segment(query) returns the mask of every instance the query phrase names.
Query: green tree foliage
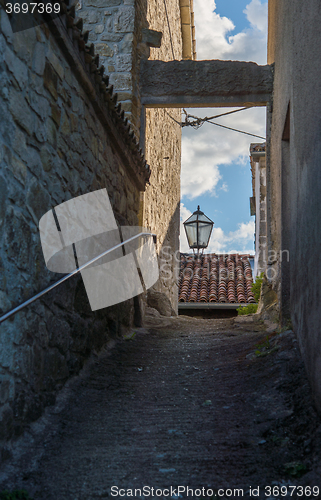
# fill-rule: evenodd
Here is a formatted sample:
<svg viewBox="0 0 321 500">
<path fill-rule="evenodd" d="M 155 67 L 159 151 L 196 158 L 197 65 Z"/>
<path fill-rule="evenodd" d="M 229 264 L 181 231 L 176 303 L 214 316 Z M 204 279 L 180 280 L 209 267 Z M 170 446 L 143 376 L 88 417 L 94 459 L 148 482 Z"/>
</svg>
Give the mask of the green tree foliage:
<svg viewBox="0 0 321 500">
<path fill-rule="evenodd" d="M 255 281 L 252 285 L 251 289 L 254 295 L 255 300 L 258 304 L 260 296 L 264 273 L 263 272 L 258 276 L 257 276 Z"/>
</svg>

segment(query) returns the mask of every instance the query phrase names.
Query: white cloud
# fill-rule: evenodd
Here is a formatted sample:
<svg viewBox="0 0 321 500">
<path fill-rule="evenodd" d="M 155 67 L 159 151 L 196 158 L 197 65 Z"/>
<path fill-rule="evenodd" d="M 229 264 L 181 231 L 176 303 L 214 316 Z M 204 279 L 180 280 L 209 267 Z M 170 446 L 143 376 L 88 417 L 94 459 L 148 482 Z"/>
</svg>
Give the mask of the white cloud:
<svg viewBox="0 0 321 500">
<path fill-rule="evenodd" d="M 258 30 L 267 35 L 267 27 L 268 29 L 267 22 L 268 21 L 267 14 L 267 3 L 262 4 L 259 0 L 252 0 L 250 4 L 248 4 L 243 12 L 245 13 L 248 20 L 251 24 L 253 28 Z"/>
<path fill-rule="evenodd" d="M 220 171 L 220 165 L 229 165 L 233 163 L 238 163 L 244 165 L 249 165 L 249 146 L 251 142 L 262 142 L 264 140 L 227 130 L 207 123 L 197 130 L 187 126 L 183 129 L 182 142 L 182 162 L 181 185 L 181 195 L 192 199 L 205 193 L 216 195 L 216 191 L 221 189 L 226 190 L 226 182 L 219 186 L 219 182 L 222 178 Z M 265 108 L 253 108 L 214 120 L 218 123 L 265 137 Z M 212 116 L 220 113 L 220 110 L 210 109 L 197 109 L 189 110 L 194 115 L 203 116 Z M 229 108 L 224 108 L 223 112 L 228 112 Z"/>
<path fill-rule="evenodd" d="M 221 16 L 215 12 L 216 8 L 215 0 L 195 0 L 194 5 L 197 47 L 197 55 L 198 59 L 214 59 L 235 60 L 252 61 L 262 64 L 266 64 L 266 58 L 267 10 L 267 3 L 262 4 L 260 0 L 252 0 L 246 7 L 244 11 L 247 18 L 250 23 L 250 27 L 234 35 L 228 35 L 236 28 L 230 19 Z"/>
<path fill-rule="evenodd" d="M 239 228 L 235 231 L 231 231 L 227 234 L 220 228 L 215 228 L 214 226 L 209 245 L 205 252 L 212 253 L 254 253 L 254 250 L 248 250 L 246 249 L 253 245 L 255 228 L 255 224 L 253 220 L 246 223 L 239 223 Z"/>
<path fill-rule="evenodd" d="M 253 248 L 252 250 L 248 250 L 253 244 L 255 228 L 255 224 L 253 220 L 246 223 L 239 223 L 239 228 L 235 231 L 231 231 L 227 234 L 219 227 L 213 227 L 209 245 L 205 252 L 208 253 L 254 253 Z M 180 217 L 181 221 L 180 226 L 180 251 L 183 253 L 190 253 L 191 251 L 188 245 L 183 223 L 192 213 L 181 202 L 180 209 Z"/>
<path fill-rule="evenodd" d="M 220 188 L 219 189 L 225 192 L 228 192 L 229 188 L 228 190 L 228 185 L 224 182 Z"/>
</svg>

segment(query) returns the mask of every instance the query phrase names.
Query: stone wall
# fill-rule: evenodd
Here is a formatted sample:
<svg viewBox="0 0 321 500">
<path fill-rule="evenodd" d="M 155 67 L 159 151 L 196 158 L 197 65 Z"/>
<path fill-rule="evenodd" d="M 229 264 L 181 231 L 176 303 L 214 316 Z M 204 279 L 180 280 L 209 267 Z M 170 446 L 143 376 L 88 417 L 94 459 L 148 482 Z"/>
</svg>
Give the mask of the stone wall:
<svg viewBox="0 0 321 500">
<path fill-rule="evenodd" d="M 269 0 L 269 29 L 268 62 L 275 65 L 273 108 L 271 119 L 270 159 L 268 175 L 268 214 L 270 227 L 269 250 L 275 252 L 271 266 L 271 281 L 279 296 L 281 307 L 281 319 L 286 324 L 290 319 L 299 340 L 300 347 L 314 392 L 317 406 L 321 412 L 321 339 L 320 286 L 321 278 L 320 255 L 321 233 L 321 206 L 320 202 L 321 180 L 321 170 L 320 166 L 321 150 L 320 118 L 321 114 L 321 68 L 317 63 L 321 56 L 321 34 L 320 30 L 321 6 L 319 0 L 308 0 L 304 2 L 297 0 Z"/>
<path fill-rule="evenodd" d="M 131 122 L 137 138 L 139 138 L 140 113 L 138 81 L 139 62 L 141 57 L 148 57 L 149 52 L 146 44 L 142 42 L 142 30 L 148 27 L 146 19 L 146 1 L 122 0 L 81 0 L 76 4 L 77 16 L 84 20 L 84 30 L 89 32 L 88 41 L 94 43 L 96 52 L 100 55 L 101 61 L 105 66 L 109 76 L 109 81 L 118 95 L 118 99 L 121 103 L 127 117 Z"/>
<path fill-rule="evenodd" d="M 179 261 L 179 221 L 181 129 L 177 122 L 181 122 L 181 113 L 179 109 L 151 109 L 143 110 L 140 101 L 140 90 L 139 71 L 141 59 L 157 59 L 165 61 L 182 58 L 183 45 L 182 40 L 180 1 L 167 2 L 167 15 L 164 0 L 105 0 L 81 0 L 76 14 L 85 21 L 84 29 L 89 30 L 89 40 L 93 41 L 110 74 L 110 83 L 114 85 L 126 114 L 143 146 L 146 159 L 151 169 L 150 185 L 141 201 L 141 210 L 140 223 L 158 235 L 157 249 L 160 259 L 161 278 L 155 289 L 166 293 L 171 301 L 174 311 L 177 311 L 178 292 L 177 283 L 177 268 Z M 157 32 L 163 35 L 157 38 Z"/>
<path fill-rule="evenodd" d="M 179 247 L 179 218 L 181 154 L 181 109 L 151 108 L 146 110 L 145 157 L 151 168 L 150 184 L 146 189 L 144 196 L 144 225 L 158 234 L 158 250 L 160 258 L 160 278 L 156 288 L 159 292 L 164 292 L 170 298 L 173 309 L 177 314 L 178 300 L 178 268 L 180 260 Z M 148 4 L 148 20 L 150 28 L 163 33 L 161 48 L 150 48 L 150 59 L 166 61 L 182 58 L 182 45 L 179 1 L 166 2 L 170 24 L 168 25 L 163 1 L 152 0 Z"/>
<path fill-rule="evenodd" d="M 47 271 L 42 253 L 37 223 L 42 215 L 55 206 L 74 197 L 102 188 L 107 189 L 117 221 L 121 224 L 137 225 L 141 193 L 150 172 L 138 150 L 136 142 L 129 134 L 129 128 L 111 93 L 106 90 L 90 48 L 86 48 L 82 35 L 76 27 L 70 27 L 72 17 L 64 18 L 65 28 L 60 20 L 49 29 L 46 25 L 13 34 L 6 14 L 0 6 L 0 268 L 0 315 L 29 298 L 62 276 Z M 133 299 L 104 310 L 91 311 L 81 278 L 73 277 L 61 286 L 0 325 L 0 441 L 20 434 L 27 423 L 39 417 L 45 406 L 54 402 L 56 394 L 68 378 L 77 373 L 92 352 L 97 352 L 112 338 L 132 326 L 135 312 Z"/>
</svg>

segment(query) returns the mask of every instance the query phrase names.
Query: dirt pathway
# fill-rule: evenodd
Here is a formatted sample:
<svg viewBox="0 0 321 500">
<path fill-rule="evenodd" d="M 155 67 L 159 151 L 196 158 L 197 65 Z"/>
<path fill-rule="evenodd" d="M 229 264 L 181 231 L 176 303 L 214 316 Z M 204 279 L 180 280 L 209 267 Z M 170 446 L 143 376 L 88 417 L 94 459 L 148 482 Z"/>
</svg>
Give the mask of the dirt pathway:
<svg viewBox="0 0 321 500">
<path fill-rule="evenodd" d="M 0 476 L 0 488 L 23 488 L 36 500 L 87 500 L 105 498 L 216 498 L 239 498 L 243 492 L 243 498 L 287 498 L 318 498 L 316 489 L 294 490 L 288 486 L 321 487 L 320 473 L 321 423 L 314 409 L 303 367 L 298 354 L 298 344 L 292 331 L 272 336 L 268 342 L 262 324 L 236 323 L 232 320 L 205 320 L 180 317 L 160 320 L 151 319 L 146 329 L 141 329 L 131 338 L 120 342 L 103 355 L 63 392 L 55 408 L 48 409 L 47 415 L 31 427 L 30 433 L 21 439 L 12 460 L 6 463 Z M 190 488 L 189 495 L 177 486 Z"/>
</svg>

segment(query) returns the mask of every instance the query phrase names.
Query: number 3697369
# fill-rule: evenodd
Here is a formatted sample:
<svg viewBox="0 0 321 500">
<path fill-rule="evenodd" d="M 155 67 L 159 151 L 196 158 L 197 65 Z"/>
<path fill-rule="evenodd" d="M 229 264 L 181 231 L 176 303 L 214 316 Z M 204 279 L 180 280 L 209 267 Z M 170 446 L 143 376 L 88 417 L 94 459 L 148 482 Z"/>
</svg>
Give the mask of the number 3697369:
<svg viewBox="0 0 321 500">
<path fill-rule="evenodd" d="M 27 14 L 28 12 L 32 13 L 37 12 L 41 14 L 45 13 L 49 14 L 51 13 L 60 14 L 60 3 L 51 4 L 53 3 L 29 3 L 31 4 L 25 3 L 20 4 L 18 3 L 6 3 L 6 12 L 9 14 L 18 14 L 20 13 Z"/>
</svg>

